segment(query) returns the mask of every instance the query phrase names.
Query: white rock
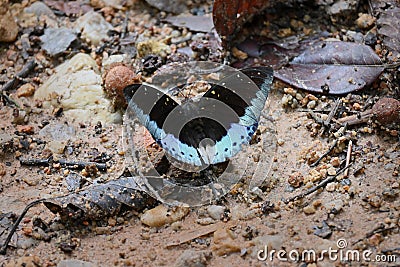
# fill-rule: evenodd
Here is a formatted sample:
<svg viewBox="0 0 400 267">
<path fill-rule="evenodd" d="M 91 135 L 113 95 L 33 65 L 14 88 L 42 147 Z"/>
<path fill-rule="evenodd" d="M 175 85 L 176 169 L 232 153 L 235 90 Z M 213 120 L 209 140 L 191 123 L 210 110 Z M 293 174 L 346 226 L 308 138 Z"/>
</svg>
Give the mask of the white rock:
<svg viewBox="0 0 400 267">
<path fill-rule="evenodd" d="M 48 108 L 52 107 L 62 108 L 66 118 L 69 118 L 78 122 L 90 122 L 94 123 L 98 121 L 105 123 L 116 123 L 121 122 L 122 115 L 118 112 L 111 112 L 111 101 L 104 96 L 102 86 L 102 80 L 96 62 L 88 55 L 81 53 L 76 55 L 71 59 L 56 68 L 56 72 L 35 92 L 34 99 L 43 101 L 43 107 Z"/>
<path fill-rule="evenodd" d="M 220 220 L 222 217 L 225 210 L 225 207 L 216 205 L 212 205 L 207 208 L 207 211 L 210 217 L 215 220 Z"/>
<path fill-rule="evenodd" d="M 105 20 L 101 15 L 94 11 L 90 11 L 83 16 L 78 19 L 75 24 L 75 29 L 81 33 L 82 39 L 87 40 L 92 44 L 96 45 L 100 44 L 103 40 L 107 40 L 109 38 L 107 34 L 108 31 L 113 29 L 112 25 Z"/>
</svg>

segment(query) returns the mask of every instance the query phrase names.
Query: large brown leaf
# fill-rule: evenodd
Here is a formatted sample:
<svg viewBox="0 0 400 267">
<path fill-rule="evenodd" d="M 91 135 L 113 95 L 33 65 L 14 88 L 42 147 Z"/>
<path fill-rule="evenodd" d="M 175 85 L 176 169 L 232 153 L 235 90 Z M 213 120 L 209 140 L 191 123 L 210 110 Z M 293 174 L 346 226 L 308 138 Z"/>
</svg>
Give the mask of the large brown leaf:
<svg viewBox="0 0 400 267">
<path fill-rule="evenodd" d="M 370 47 L 365 45 L 346 42 L 322 42 L 311 46 L 298 56 L 293 59 L 290 65 L 279 70 L 275 71 L 275 77 L 293 86 L 310 91 L 320 93 L 339 94 L 343 94 L 358 90 L 372 83 L 380 74 L 384 69 L 380 59 Z"/>
<path fill-rule="evenodd" d="M 391 50 L 397 54 L 400 54 L 400 7 L 392 8 L 385 11 L 382 11 L 379 18 L 377 22 L 378 26 L 380 26 L 378 33 L 384 36 L 383 40 L 383 44 Z"/>
</svg>

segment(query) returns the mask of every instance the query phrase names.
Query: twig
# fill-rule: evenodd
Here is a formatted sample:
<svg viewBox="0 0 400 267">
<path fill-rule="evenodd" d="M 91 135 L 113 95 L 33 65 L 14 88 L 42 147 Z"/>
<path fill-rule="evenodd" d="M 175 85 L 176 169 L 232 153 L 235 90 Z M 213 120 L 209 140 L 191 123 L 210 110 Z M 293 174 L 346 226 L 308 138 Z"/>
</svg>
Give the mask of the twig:
<svg viewBox="0 0 400 267">
<path fill-rule="evenodd" d="M 325 153 L 318 158 L 319 159 L 310 165 L 312 167 L 313 167 L 317 166 L 321 160 L 327 156 L 336 146 L 338 142 L 338 139 L 335 139 L 333 143 Z"/>
<path fill-rule="evenodd" d="M 128 11 L 126 11 L 125 14 L 125 16 L 122 29 L 121 38 L 122 39 L 124 39 L 125 38 L 128 31 Z"/>
<path fill-rule="evenodd" d="M 398 228 L 398 226 L 394 226 L 392 227 L 386 228 L 382 225 L 379 226 L 366 234 L 364 238 L 361 238 L 356 241 L 353 243 L 352 244 L 353 246 L 358 243 L 362 241 L 363 239 L 368 238 L 374 235 L 375 234 L 384 232 L 396 229 Z"/>
<path fill-rule="evenodd" d="M 342 101 L 339 97 L 335 102 L 334 105 L 331 110 L 329 114 L 328 113 L 328 117 L 325 122 L 324 120 L 323 124 L 323 129 L 321 130 L 321 134 L 323 134 L 330 126 L 331 121 L 336 114 L 339 107 L 342 103 Z"/>
<path fill-rule="evenodd" d="M 344 173 L 344 177 L 347 177 L 348 175 L 348 169 L 347 167 L 349 166 L 351 159 L 352 147 L 353 145 L 352 140 L 349 140 L 348 148 L 346 158 L 346 166 L 345 164 L 346 169 Z"/>
<path fill-rule="evenodd" d="M 32 60 L 27 63 L 19 73 L 18 73 L 9 81 L 1 88 L 1 91 L 8 91 L 13 89 L 18 85 L 20 80 L 23 78 L 24 78 L 34 69 L 37 64 L 35 60 Z"/>
<path fill-rule="evenodd" d="M 309 111 L 308 113 L 314 120 L 316 122 L 319 124 L 323 125 L 324 123 L 324 121 L 312 111 Z"/>
<path fill-rule="evenodd" d="M 23 218 L 29 210 L 32 207 L 36 205 L 41 203 L 47 199 L 39 199 L 28 204 L 17 219 L 10 231 L 4 243 L 0 248 L 0 254 L 4 255 L 6 254 L 6 250 L 8 245 L 11 240 L 12 237 Z"/>
<path fill-rule="evenodd" d="M 23 165 L 36 166 L 48 166 L 52 164 L 53 163 L 60 163 L 62 167 L 66 167 L 72 169 L 82 169 L 90 165 L 95 165 L 98 170 L 102 171 L 106 171 L 108 166 L 104 163 L 89 162 L 75 161 L 68 161 L 64 159 L 55 160 L 51 157 L 47 159 L 20 159 L 20 163 Z"/>
<path fill-rule="evenodd" d="M 295 196 L 285 200 L 282 201 L 286 204 L 287 204 L 300 198 L 304 198 L 306 196 L 311 194 L 321 188 L 325 186 L 329 183 L 335 181 L 337 177 L 349 167 L 352 165 L 348 165 L 350 166 L 345 167 L 338 171 L 336 175 L 328 177 L 317 185 L 307 190 L 306 191 Z"/>
</svg>

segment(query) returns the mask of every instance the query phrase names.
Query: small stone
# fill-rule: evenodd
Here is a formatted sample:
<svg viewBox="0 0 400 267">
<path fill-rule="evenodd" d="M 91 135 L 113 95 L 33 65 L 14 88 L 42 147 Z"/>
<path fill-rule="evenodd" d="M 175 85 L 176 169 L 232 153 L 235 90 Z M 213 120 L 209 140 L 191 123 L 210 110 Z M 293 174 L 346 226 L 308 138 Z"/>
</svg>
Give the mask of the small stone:
<svg viewBox="0 0 400 267">
<path fill-rule="evenodd" d="M 303 175 L 299 172 L 294 172 L 296 173 L 291 174 L 288 179 L 288 183 L 295 188 L 297 188 L 303 183 L 304 179 Z"/>
<path fill-rule="evenodd" d="M 334 211 L 337 213 L 343 209 L 344 204 L 343 200 L 339 199 L 335 199 L 337 200 L 333 200 L 324 204 L 324 206 L 327 210 Z"/>
<path fill-rule="evenodd" d="M 225 211 L 225 207 L 222 206 L 212 205 L 207 208 L 207 211 L 210 217 L 215 220 L 221 220 Z"/>
<path fill-rule="evenodd" d="M 327 184 L 326 189 L 328 192 L 332 192 L 336 190 L 337 183 L 332 182 L 332 183 Z"/>
<path fill-rule="evenodd" d="M 36 186 L 39 182 L 39 178 L 38 180 L 35 176 L 27 175 L 29 176 L 25 176 L 24 175 L 23 180 L 27 185 L 32 186 Z"/>
<path fill-rule="evenodd" d="M 369 14 L 363 13 L 361 13 L 356 21 L 356 25 L 361 29 L 367 29 L 371 28 L 374 24 L 376 20 L 377 19 L 373 16 Z"/>
<path fill-rule="evenodd" d="M 35 91 L 35 87 L 32 84 L 28 83 L 19 87 L 16 92 L 17 97 L 29 97 L 33 95 Z"/>
<path fill-rule="evenodd" d="M 280 146 L 282 146 L 285 142 L 285 140 L 280 138 L 277 140 L 277 144 Z"/>
<path fill-rule="evenodd" d="M 315 207 L 313 205 L 309 206 L 311 205 L 307 206 L 303 208 L 303 212 L 308 215 L 314 214 L 316 211 Z"/>
<path fill-rule="evenodd" d="M 375 195 L 371 196 L 368 200 L 368 203 L 373 207 L 377 208 L 381 207 L 382 201 L 382 200 L 379 196 Z"/>
<path fill-rule="evenodd" d="M 353 109 L 357 111 L 359 111 L 363 108 L 362 107 L 359 103 L 354 103 L 353 105 Z"/>
<path fill-rule="evenodd" d="M 32 13 L 38 17 L 43 16 L 47 16 L 51 18 L 55 18 L 56 17 L 54 13 L 46 4 L 41 1 L 38 1 L 33 3 L 30 6 L 25 8 L 24 11 L 24 12 L 28 13 Z"/>
<path fill-rule="evenodd" d="M 208 262 L 212 255 L 211 252 L 203 251 L 196 251 L 192 249 L 188 249 L 190 250 L 185 250 L 178 258 L 175 262 L 174 267 L 184 267 L 188 266 L 199 267 L 206 267 L 208 264 Z"/>
<path fill-rule="evenodd" d="M 42 49 L 46 51 L 50 56 L 54 56 L 59 54 L 67 50 L 71 43 L 76 39 L 76 35 L 75 34 L 72 30 L 65 28 L 46 28 L 45 30 L 45 34 L 40 37 L 41 42 L 42 40 L 42 46 L 41 44 Z"/>
<path fill-rule="evenodd" d="M 232 52 L 233 56 L 237 58 L 237 59 L 244 60 L 248 58 L 248 54 L 242 51 L 235 47 L 233 49 L 232 47 Z"/>
<path fill-rule="evenodd" d="M 337 157 L 333 157 L 330 161 L 331 165 L 334 167 L 339 167 L 340 165 L 340 159 Z"/>
<path fill-rule="evenodd" d="M 161 41 L 155 40 L 145 40 L 147 41 L 138 42 L 137 45 L 137 50 L 140 57 L 144 57 L 147 55 L 151 54 L 158 55 L 162 57 L 165 57 L 172 52 L 170 46 Z"/>
<path fill-rule="evenodd" d="M 291 96 L 295 97 L 297 93 L 297 90 L 294 89 L 290 87 L 288 88 L 284 88 L 284 92 L 287 94 L 291 95 Z"/>
<path fill-rule="evenodd" d="M 31 125 L 18 125 L 16 128 L 18 132 L 24 133 L 27 134 L 33 134 L 34 132 L 34 127 Z"/>
<path fill-rule="evenodd" d="M 75 23 L 75 27 L 81 34 L 81 38 L 88 40 L 92 44 L 97 46 L 102 42 L 108 40 L 109 36 L 107 35 L 108 31 L 113 29 L 112 25 L 105 20 L 100 14 L 94 11 L 91 11 L 80 17 Z"/>
<path fill-rule="evenodd" d="M 335 168 L 333 167 L 329 167 L 327 171 L 328 175 L 333 176 L 335 176 L 337 173 Z"/>
<path fill-rule="evenodd" d="M 14 17 L 12 15 L 10 11 L 10 8 L 8 4 L 8 1 L 1 1 L 0 4 L 0 42 L 14 42 L 17 37 L 19 29 Z"/>
<path fill-rule="evenodd" d="M 189 206 L 172 206 L 160 205 L 156 207 L 145 212 L 141 217 L 141 221 L 142 223 L 151 227 L 160 227 L 166 224 L 170 224 L 174 222 L 178 221 L 185 217 L 189 212 Z"/>
<path fill-rule="evenodd" d="M 315 108 L 317 104 L 316 101 L 312 100 L 313 101 L 308 102 L 307 107 L 309 109 L 314 109 Z"/>
</svg>

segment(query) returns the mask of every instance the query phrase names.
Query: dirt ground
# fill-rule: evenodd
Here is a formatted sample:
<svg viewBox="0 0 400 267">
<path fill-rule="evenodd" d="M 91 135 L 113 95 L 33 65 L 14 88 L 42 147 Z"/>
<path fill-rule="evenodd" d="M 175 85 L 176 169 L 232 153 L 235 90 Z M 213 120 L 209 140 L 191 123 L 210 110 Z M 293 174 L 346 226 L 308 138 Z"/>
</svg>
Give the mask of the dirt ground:
<svg viewBox="0 0 400 267">
<path fill-rule="evenodd" d="M 286 86 L 276 80 L 268 100 L 268 113 L 276 128 L 276 152 L 264 151 L 274 160 L 264 182 L 255 192 L 249 192 L 250 176 L 246 176 L 222 199 L 203 206 L 190 208 L 188 214 L 174 223 L 151 228 L 140 221 L 143 212 L 130 211 L 97 220 L 85 220 L 79 224 L 63 223 L 59 215 L 51 213 L 44 205 L 34 206 L 22 221 L 4 256 L 0 254 L 0 266 L 93 266 L 141 266 L 400 266 L 400 187 L 399 183 L 400 149 L 397 125 L 388 129 L 371 122 L 350 127 L 341 138 L 332 134 L 320 134 L 321 128 L 309 114 L 307 107 L 290 107 L 282 105 L 284 95 L 299 93 L 304 97 L 309 93 L 299 90 L 293 93 Z M 9 212 L 19 215 L 28 203 L 35 200 L 68 194 L 66 178 L 72 171 L 55 163 L 48 167 L 20 165 L 20 158 L 46 158 L 46 139 L 39 131 L 47 124 L 67 125 L 75 129 L 75 139 L 65 144 L 65 151 L 54 156 L 71 160 L 90 161 L 103 153 L 110 156 L 108 170 L 91 175 L 80 170 L 76 172 L 84 177 L 83 189 L 95 181 L 106 181 L 118 178 L 123 173 L 125 160 L 121 123 L 103 124 L 100 128 L 97 122 L 80 122 L 72 121 L 54 108 L 45 108 L 33 102 L 33 97 L 16 97 L 16 87 L 10 94 L 26 113 L 26 119 L 18 122 L 15 105 L 3 101 L 0 105 L 1 172 L 0 177 L 0 214 L 3 218 Z M 327 115 L 337 98 L 342 98 L 347 108 L 357 103 L 365 107 L 372 90 L 337 97 L 316 95 L 314 111 L 323 110 Z M 8 75 L 15 74 L 27 61 L 20 56 L 22 50 L 16 45 L 2 45 L 0 53 L 1 64 L 6 64 L 10 49 L 18 54 L 18 60 L 6 71 Z M 53 73 L 53 69 L 69 57 L 52 58 L 48 70 L 29 76 L 26 82 L 33 84 L 36 89 Z M 134 5 L 127 14 L 136 16 L 132 23 L 139 23 L 141 16 L 158 12 L 148 7 L 143 11 L 143 5 Z M 307 259 L 294 263 L 288 256 L 312 249 L 322 260 Z M 337 177 L 311 194 L 289 202 L 284 201 L 306 191 L 329 177 Z M 348 157 L 349 140 L 353 141 L 347 178 L 343 173 L 335 176 Z M 371 261 L 345 258 L 346 250 L 358 255 L 368 251 Z M 339 144 L 315 167 L 311 166 L 336 140 Z M 241 156 L 252 159 L 258 153 L 257 144 L 253 144 Z M 271 259 L 259 259 L 264 249 L 275 250 Z M 113 18 L 124 15 L 124 10 L 113 9 Z M 330 250 L 338 250 L 336 259 L 328 256 Z M 278 250 L 285 251 L 284 260 L 277 258 Z M 38 226 L 37 221 L 43 221 L 48 227 Z M 267 120 L 264 115 L 260 125 Z M 262 133 L 260 138 L 270 138 Z M 74 259 L 85 261 L 78 264 Z"/>
</svg>

